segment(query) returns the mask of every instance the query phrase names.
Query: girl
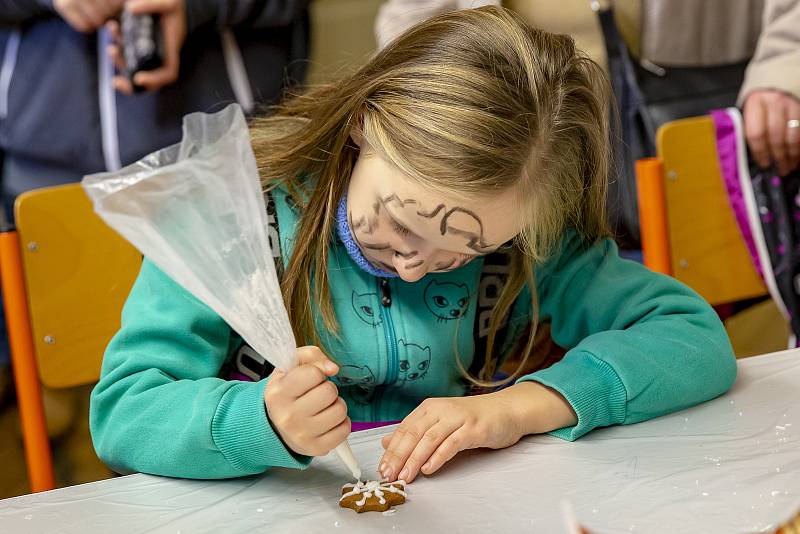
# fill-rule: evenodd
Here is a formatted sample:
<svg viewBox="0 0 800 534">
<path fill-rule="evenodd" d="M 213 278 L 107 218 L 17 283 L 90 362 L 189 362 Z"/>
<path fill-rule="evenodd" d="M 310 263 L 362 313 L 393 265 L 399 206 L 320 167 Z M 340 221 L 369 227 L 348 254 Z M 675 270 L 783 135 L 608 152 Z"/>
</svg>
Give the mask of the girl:
<svg viewBox="0 0 800 534">
<path fill-rule="evenodd" d="M 725 392 L 734 381 L 736 365 L 725 331 L 711 308 L 682 284 L 620 258 L 607 230 L 604 206 L 609 172 L 608 85 L 597 65 L 575 50 L 572 39 L 535 30 L 501 7 L 449 13 L 412 28 L 351 77 L 292 98 L 275 115 L 252 124 L 252 141 L 269 196 L 274 246 L 281 250 L 283 296 L 296 337 L 311 345 L 298 349 L 299 367 L 264 378 L 263 361 L 213 312 L 146 261 L 125 307 L 122 327 L 107 349 L 100 381 L 92 395 L 91 424 L 96 451 L 113 469 L 192 478 L 220 478 L 260 473 L 271 466 L 306 467 L 311 456 L 325 454 L 349 435 L 352 422 L 403 421 L 385 441 L 380 475 L 391 480 L 433 473 L 462 449 L 508 447 L 527 434 L 548 432 L 571 441 L 598 427 L 638 422 L 699 403 Z M 555 343 L 568 349 L 562 360 L 548 367 L 532 356 L 537 324 L 547 322 Z M 516 372 L 501 382 L 492 381 L 499 364 L 516 352 L 524 357 Z M 469 385 L 493 387 L 514 382 L 505 389 L 465 397 Z"/>
</svg>

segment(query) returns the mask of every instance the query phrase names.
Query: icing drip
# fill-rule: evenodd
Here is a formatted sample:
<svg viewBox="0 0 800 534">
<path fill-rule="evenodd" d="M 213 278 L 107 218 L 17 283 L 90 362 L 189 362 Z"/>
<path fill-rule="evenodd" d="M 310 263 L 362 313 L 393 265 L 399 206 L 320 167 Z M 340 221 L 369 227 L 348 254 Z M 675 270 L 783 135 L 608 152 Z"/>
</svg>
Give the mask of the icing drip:
<svg viewBox="0 0 800 534">
<path fill-rule="evenodd" d="M 346 498 L 356 495 L 362 495 L 361 499 L 355 503 L 359 507 L 364 506 L 369 498 L 374 496 L 378 498 L 379 504 L 383 505 L 387 501 L 383 498 L 385 492 L 395 493 L 407 497 L 406 492 L 395 486 L 398 485 L 405 487 L 405 481 L 401 480 L 391 483 L 387 481 L 371 481 L 363 482 L 359 480 L 354 484 L 347 484 L 342 487 L 350 490 L 341 496 L 340 502 Z"/>
</svg>

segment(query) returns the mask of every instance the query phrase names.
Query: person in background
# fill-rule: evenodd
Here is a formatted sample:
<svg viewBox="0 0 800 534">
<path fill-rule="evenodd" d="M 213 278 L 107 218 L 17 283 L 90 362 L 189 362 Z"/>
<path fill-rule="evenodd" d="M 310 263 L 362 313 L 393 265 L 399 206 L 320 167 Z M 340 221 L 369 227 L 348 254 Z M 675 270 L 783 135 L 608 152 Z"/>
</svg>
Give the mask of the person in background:
<svg viewBox="0 0 800 534">
<path fill-rule="evenodd" d="M 660 124 L 679 118 L 703 114 L 714 108 L 743 105 L 747 139 L 754 159 L 762 166 L 774 165 L 782 176 L 800 165 L 800 34 L 800 2 L 793 0 L 619 0 L 612 1 L 565 0 L 503 0 L 502 4 L 520 13 L 532 26 L 573 36 L 578 46 L 599 63 L 609 69 L 621 117 L 623 148 L 617 147 L 624 166 L 610 193 L 612 224 L 628 247 L 637 243 L 638 227 L 632 159 L 652 155 L 655 130 Z M 387 0 L 381 8 L 375 26 L 378 43 L 383 46 L 404 29 L 433 14 L 485 4 L 501 4 L 500 0 Z M 600 24 L 596 12 L 613 5 L 613 20 L 634 60 L 633 69 L 611 64 L 607 43 L 617 38 L 615 30 L 609 37 L 606 24 Z M 635 108 L 644 107 L 644 121 Z"/>
<path fill-rule="evenodd" d="M 800 167 L 800 3 L 796 0 L 766 0 L 763 16 L 763 30 L 754 56 L 748 67 L 738 101 L 743 107 L 745 134 L 751 154 L 759 166 L 766 168 L 773 164 L 779 175 L 784 176 Z"/>
<path fill-rule="evenodd" d="M 631 54 L 648 68 L 661 73 L 663 68 L 708 67 L 746 62 L 752 55 L 758 39 L 764 0 L 634 0 L 385 0 L 376 18 L 375 29 L 378 44 L 382 47 L 407 28 L 420 21 L 439 13 L 485 5 L 502 5 L 519 13 L 531 25 L 551 32 L 568 34 L 575 39 L 576 45 L 604 68 L 608 67 L 607 47 L 597 12 L 613 6 L 614 19 Z M 792 0 L 779 0 L 785 3 Z"/>
<path fill-rule="evenodd" d="M 758 164 L 765 167 L 774 164 L 779 174 L 784 175 L 800 166 L 800 30 L 800 3 L 796 0 L 714 0 L 704 2 L 665 0 L 615 0 L 616 21 L 631 50 L 647 68 L 729 65 L 750 59 L 737 101 L 744 108 L 745 131 L 751 153 Z M 603 66 L 606 60 L 601 31 L 591 12 L 593 2 L 586 0 L 506 0 L 503 4 L 516 10 L 535 26 L 551 31 L 570 33 L 580 47 Z M 380 46 L 384 46 L 397 34 L 420 20 L 446 11 L 500 3 L 499 0 L 386 0 L 376 20 L 376 35 Z"/>
<path fill-rule="evenodd" d="M 0 150 L 3 154 L 1 201 L 7 217 L 13 219 L 13 201 L 20 193 L 37 188 L 78 181 L 86 174 L 119 168 L 156 149 L 180 141 L 182 116 L 193 111 L 213 111 L 237 99 L 247 111 L 254 111 L 258 105 L 275 103 L 287 86 L 303 80 L 309 51 L 308 0 L 131 0 L 124 4 L 122 0 L 0 0 Z M 137 74 L 134 81 L 147 91 L 132 95 L 130 80 L 115 74 L 113 59 L 119 59 L 118 30 L 113 23 L 124 7 L 137 14 L 159 13 L 164 43 L 164 62 L 161 68 Z M 0 316 L 0 403 L 10 396 L 9 360 L 4 318 Z"/>
</svg>

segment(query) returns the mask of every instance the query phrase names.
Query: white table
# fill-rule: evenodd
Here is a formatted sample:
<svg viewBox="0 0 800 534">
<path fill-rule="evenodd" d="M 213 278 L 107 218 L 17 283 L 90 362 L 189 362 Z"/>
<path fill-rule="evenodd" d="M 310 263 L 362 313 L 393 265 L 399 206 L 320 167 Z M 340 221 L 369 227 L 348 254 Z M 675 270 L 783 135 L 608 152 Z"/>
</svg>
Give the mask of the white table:
<svg viewBox="0 0 800 534">
<path fill-rule="evenodd" d="M 350 480 L 343 466 L 333 457 L 319 458 L 305 471 L 274 469 L 261 476 L 225 481 L 194 481 L 135 475 L 0 501 L 0 533 L 220 532 L 229 533 L 278 532 L 434 532 L 438 534 L 466 532 L 511 532 L 566 533 L 561 506 L 566 499 L 583 525 L 599 533 L 626 532 L 727 534 L 772 531 L 800 510 L 800 353 L 799 349 L 739 361 L 739 378 L 731 392 L 708 403 L 645 423 L 598 430 L 572 444 L 547 436 L 529 437 L 507 450 L 466 452 L 431 478 L 420 478 L 410 486 L 410 500 L 392 515 L 355 513 L 338 507 L 339 487 Z M 374 472 L 379 457 L 380 437 L 391 429 L 378 429 L 351 435 L 351 444 L 366 473 Z"/>
</svg>

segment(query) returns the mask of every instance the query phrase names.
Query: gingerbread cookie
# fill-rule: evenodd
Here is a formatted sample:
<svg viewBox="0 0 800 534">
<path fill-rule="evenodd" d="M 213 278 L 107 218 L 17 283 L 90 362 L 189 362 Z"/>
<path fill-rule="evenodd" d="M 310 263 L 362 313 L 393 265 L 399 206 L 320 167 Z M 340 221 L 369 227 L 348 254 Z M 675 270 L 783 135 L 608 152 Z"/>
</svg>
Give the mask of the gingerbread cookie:
<svg viewBox="0 0 800 534">
<path fill-rule="evenodd" d="M 402 504 L 406 501 L 405 481 L 399 480 L 395 482 L 370 481 L 364 482 L 358 481 L 354 484 L 347 484 L 342 487 L 342 495 L 339 502 L 341 507 L 352 509 L 359 513 L 371 511 L 383 512 L 396 505 Z"/>
</svg>

